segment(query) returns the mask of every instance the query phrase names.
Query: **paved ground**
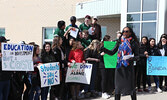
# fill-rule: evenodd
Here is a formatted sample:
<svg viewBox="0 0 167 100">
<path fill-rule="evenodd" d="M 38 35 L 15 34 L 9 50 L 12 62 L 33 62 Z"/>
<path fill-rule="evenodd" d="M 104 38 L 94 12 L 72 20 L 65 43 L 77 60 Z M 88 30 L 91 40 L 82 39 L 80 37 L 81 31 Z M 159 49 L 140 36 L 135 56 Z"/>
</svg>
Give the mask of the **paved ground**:
<svg viewBox="0 0 167 100">
<path fill-rule="evenodd" d="M 152 93 L 138 93 L 137 96 L 137 100 L 167 100 L 167 92 L 158 93 L 154 92 Z M 114 99 L 113 95 L 111 98 L 107 99 L 99 98 L 101 97 L 94 99 L 83 99 L 86 100 L 114 100 Z M 121 100 L 131 100 L 130 96 L 123 96 L 122 95 Z"/>
</svg>

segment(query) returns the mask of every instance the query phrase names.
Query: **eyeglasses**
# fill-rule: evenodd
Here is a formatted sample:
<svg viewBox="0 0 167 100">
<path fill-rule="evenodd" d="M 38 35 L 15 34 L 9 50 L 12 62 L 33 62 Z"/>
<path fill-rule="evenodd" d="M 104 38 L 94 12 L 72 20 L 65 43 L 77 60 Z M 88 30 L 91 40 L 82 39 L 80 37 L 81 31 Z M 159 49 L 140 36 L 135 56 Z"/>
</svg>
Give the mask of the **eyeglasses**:
<svg viewBox="0 0 167 100">
<path fill-rule="evenodd" d="M 130 31 L 123 31 L 123 33 L 128 33 Z"/>
</svg>

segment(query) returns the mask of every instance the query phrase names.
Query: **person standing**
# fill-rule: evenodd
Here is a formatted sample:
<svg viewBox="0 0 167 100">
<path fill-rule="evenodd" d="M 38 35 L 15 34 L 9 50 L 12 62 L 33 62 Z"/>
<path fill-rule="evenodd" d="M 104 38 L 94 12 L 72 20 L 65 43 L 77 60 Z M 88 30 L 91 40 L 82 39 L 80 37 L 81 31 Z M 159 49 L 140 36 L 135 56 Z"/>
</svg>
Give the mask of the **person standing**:
<svg viewBox="0 0 167 100">
<path fill-rule="evenodd" d="M 89 96 L 93 97 L 96 97 L 95 90 L 96 76 L 97 76 L 96 72 L 97 74 L 97 69 L 99 65 L 99 60 L 100 62 L 99 58 L 98 54 L 99 56 L 100 42 L 97 40 L 93 40 L 88 47 L 84 50 L 85 52 L 85 60 L 89 62 L 88 63 L 92 64 L 93 65 L 92 68 L 91 80 L 89 85 L 85 85 L 84 92 L 86 93 L 90 92 L 92 94 Z"/>
<path fill-rule="evenodd" d="M 31 81 L 30 81 L 32 85 L 31 90 L 30 88 L 29 100 L 38 100 L 41 92 L 40 85 L 40 78 L 39 71 L 37 67 L 37 66 L 41 64 L 42 62 L 41 58 L 39 56 L 40 52 L 39 45 L 35 44 L 34 47 L 33 53 L 33 57 L 34 71 L 30 72 L 29 71 L 30 75 Z"/>
<path fill-rule="evenodd" d="M 100 25 L 97 23 L 98 19 L 97 18 L 93 18 L 92 24 L 92 28 L 93 26 L 95 28 L 94 33 L 93 31 L 91 38 L 92 36 L 92 40 L 96 39 L 100 41 L 101 41 L 101 36 L 102 34 L 101 29 L 101 25 Z"/>
<path fill-rule="evenodd" d="M 145 53 L 147 57 L 152 56 L 160 56 L 161 55 L 158 48 L 155 43 L 156 43 L 155 39 L 154 38 L 150 38 L 149 41 L 148 52 L 145 52 Z M 159 77 L 157 76 L 153 76 L 154 77 L 154 81 L 156 85 L 156 91 L 158 92 L 162 92 L 162 91 L 159 87 Z M 148 76 L 147 78 L 148 86 L 148 90 L 151 91 L 151 79 L 150 78 L 151 76 Z"/>
<path fill-rule="evenodd" d="M 122 33 L 122 35 L 118 41 L 116 45 L 112 50 L 107 50 L 109 49 L 104 48 L 104 54 L 103 51 L 101 55 L 104 55 L 106 53 L 110 55 L 112 55 L 116 53 L 118 50 L 117 63 L 117 64 L 115 72 L 115 100 L 120 100 L 121 98 L 121 94 L 128 95 L 130 94 L 132 100 L 137 100 L 135 88 L 135 76 L 134 65 L 134 61 L 138 60 L 139 58 L 139 44 L 136 36 L 132 29 L 129 27 L 124 27 Z M 132 57 L 127 57 L 127 56 L 131 56 Z"/>
<path fill-rule="evenodd" d="M 8 100 L 8 97 L 10 89 L 10 81 L 12 73 L 13 72 L 3 71 L 2 70 L 2 58 L 1 47 L 1 43 L 7 43 L 5 42 L 10 41 L 5 38 L 6 37 L 0 36 L 0 100 Z"/>
<path fill-rule="evenodd" d="M 147 56 L 143 53 L 147 52 L 148 48 L 148 38 L 145 36 L 143 36 L 141 40 L 140 46 L 139 49 L 139 53 L 140 59 L 137 63 L 137 82 L 138 92 L 142 92 L 142 91 L 148 92 L 148 89 L 146 89 L 146 83 L 147 79 L 146 70 L 146 64 Z M 143 89 L 144 90 L 142 90 L 140 86 L 141 84 L 141 78 L 142 76 Z"/>
<path fill-rule="evenodd" d="M 80 41 L 75 41 L 73 44 L 73 46 L 70 52 L 68 60 L 69 61 L 68 66 L 71 67 L 70 64 L 73 63 L 85 63 L 84 57 L 84 53 L 82 49 L 83 49 L 83 46 L 82 46 Z M 77 83 L 74 82 L 70 83 L 70 87 L 72 98 L 72 100 L 78 100 L 79 98 L 80 84 L 81 83 Z"/>
<path fill-rule="evenodd" d="M 53 52 L 51 48 L 51 44 L 48 42 L 47 42 L 43 45 L 43 49 L 41 53 L 41 57 L 42 63 L 45 63 L 43 64 L 47 63 L 56 62 L 56 59 Z M 41 88 L 41 100 L 47 100 L 47 98 L 49 87 L 45 87 Z"/>
<path fill-rule="evenodd" d="M 161 35 L 160 42 L 159 40 L 158 46 L 161 56 L 167 56 L 167 36 L 163 35 Z M 163 87 L 163 78 L 165 78 L 165 87 L 164 91 L 167 91 L 167 76 L 159 76 L 159 86 L 162 91 Z"/>
</svg>

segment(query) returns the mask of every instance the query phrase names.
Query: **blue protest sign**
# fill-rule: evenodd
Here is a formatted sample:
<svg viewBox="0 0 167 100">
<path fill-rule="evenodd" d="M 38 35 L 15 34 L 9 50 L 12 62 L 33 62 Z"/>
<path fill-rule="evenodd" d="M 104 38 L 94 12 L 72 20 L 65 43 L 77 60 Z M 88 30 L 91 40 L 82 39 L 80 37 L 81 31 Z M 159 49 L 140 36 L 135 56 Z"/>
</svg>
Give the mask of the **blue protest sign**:
<svg viewBox="0 0 167 100">
<path fill-rule="evenodd" d="M 147 75 L 153 75 L 162 76 L 160 75 L 164 76 L 167 76 L 167 57 L 165 56 L 149 56 L 151 57 L 147 58 Z"/>
</svg>

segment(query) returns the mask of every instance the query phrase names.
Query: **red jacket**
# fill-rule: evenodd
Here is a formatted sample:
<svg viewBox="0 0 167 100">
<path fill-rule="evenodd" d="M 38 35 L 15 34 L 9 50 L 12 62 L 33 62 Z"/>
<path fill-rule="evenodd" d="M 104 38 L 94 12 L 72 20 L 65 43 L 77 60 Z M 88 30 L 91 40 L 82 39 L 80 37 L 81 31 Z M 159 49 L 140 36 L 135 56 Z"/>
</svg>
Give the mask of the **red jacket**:
<svg viewBox="0 0 167 100">
<path fill-rule="evenodd" d="M 81 49 L 77 49 L 75 50 L 71 50 L 69 56 L 68 60 L 69 60 L 71 63 L 74 59 L 76 63 L 82 63 L 84 60 L 84 54 L 82 50 Z"/>
</svg>

